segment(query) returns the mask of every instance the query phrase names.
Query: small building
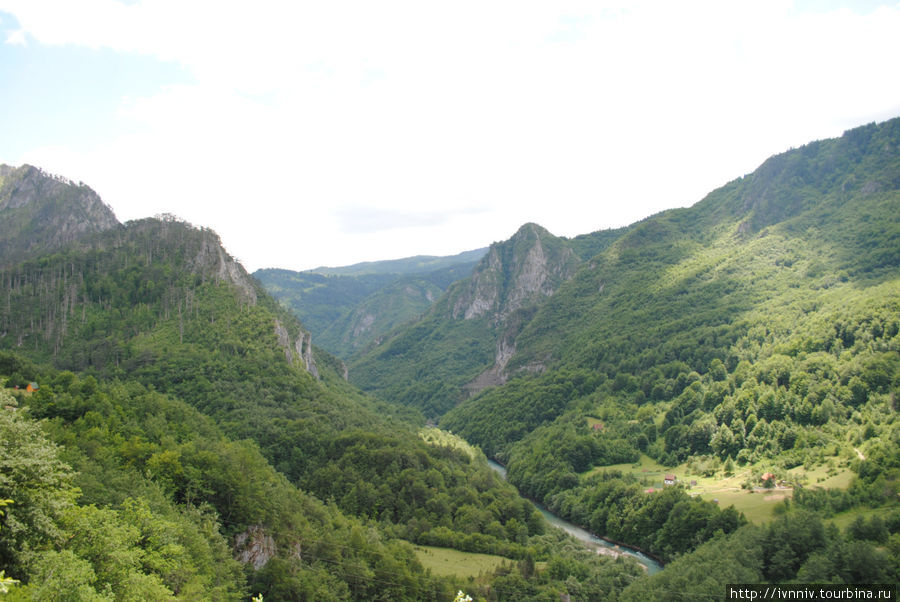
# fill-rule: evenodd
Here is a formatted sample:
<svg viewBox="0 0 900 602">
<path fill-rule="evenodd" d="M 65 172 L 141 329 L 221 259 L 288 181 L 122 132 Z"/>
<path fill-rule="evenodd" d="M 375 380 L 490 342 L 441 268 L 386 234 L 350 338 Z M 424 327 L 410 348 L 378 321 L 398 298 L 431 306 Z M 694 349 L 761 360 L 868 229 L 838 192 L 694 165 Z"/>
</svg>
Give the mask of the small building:
<svg viewBox="0 0 900 602">
<path fill-rule="evenodd" d="M 30 382 L 26 387 L 26 391 L 29 392 L 33 392 L 39 389 L 40 388 L 37 382 Z"/>
<path fill-rule="evenodd" d="M 762 478 L 761 478 L 763 482 L 770 481 L 774 482 L 775 478 L 776 478 L 774 474 L 770 472 L 767 472 L 762 475 Z"/>
<path fill-rule="evenodd" d="M 674 485 L 677 479 L 675 475 L 673 474 L 665 474 L 664 479 L 664 484 L 667 485 Z"/>
</svg>

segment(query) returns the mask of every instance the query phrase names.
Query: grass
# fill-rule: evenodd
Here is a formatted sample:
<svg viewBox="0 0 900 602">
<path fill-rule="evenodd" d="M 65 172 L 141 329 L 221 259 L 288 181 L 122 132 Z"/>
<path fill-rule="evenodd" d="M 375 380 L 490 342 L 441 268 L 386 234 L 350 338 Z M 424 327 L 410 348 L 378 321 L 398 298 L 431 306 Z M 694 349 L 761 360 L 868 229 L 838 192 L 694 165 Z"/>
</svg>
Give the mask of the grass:
<svg viewBox="0 0 900 602">
<path fill-rule="evenodd" d="M 485 554 L 464 552 L 449 548 L 415 545 L 414 550 L 418 559 L 425 569 L 430 569 L 433 574 L 440 576 L 453 576 L 464 579 L 475 578 L 482 574 L 492 573 L 495 569 L 505 563 L 514 563 L 510 559 L 500 556 Z"/>
<path fill-rule="evenodd" d="M 819 465 L 807 470 L 802 467 L 798 467 L 788 471 L 792 478 L 805 478 L 805 485 L 813 487 L 846 489 L 855 474 L 849 468 L 849 462 L 843 462 L 844 466 L 836 466 L 838 458 L 834 456 L 829 463 Z"/>
<path fill-rule="evenodd" d="M 843 530 L 859 516 L 869 519 L 876 515 L 883 515 L 889 508 L 879 507 L 881 508 L 867 508 L 857 507 L 824 519 L 825 522 L 832 523 Z"/>
<path fill-rule="evenodd" d="M 729 477 L 720 469 L 711 476 L 692 474 L 687 464 L 671 467 L 665 467 L 643 453 L 638 462 L 591 468 L 581 476 L 588 476 L 602 471 L 615 470 L 634 475 L 649 488 L 662 488 L 664 474 L 671 473 L 676 475 L 680 483 L 687 487 L 689 493 L 707 500 L 715 500 L 723 508 L 732 505 L 746 516 L 749 521 L 759 524 L 769 522 L 774 518 L 773 509 L 777 503 L 793 496 L 793 489 L 789 487 L 766 489 L 758 487 L 752 491 L 742 488 L 743 483 L 767 470 L 763 464 L 739 467 Z M 801 480 L 814 487 L 847 489 L 854 474 L 840 457 L 826 458 L 831 461 L 808 469 L 801 466 L 787 471 L 789 480 Z M 828 519 L 842 527 L 851 522 L 860 511 L 853 511 Z"/>
<path fill-rule="evenodd" d="M 774 518 L 773 509 L 776 503 L 792 496 L 792 489 L 780 489 L 768 491 L 757 490 L 753 492 L 739 489 L 707 493 L 700 496 L 707 500 L 717 499 L 720 506 L 725 507 L 733 505 L 735 509 L 744 514 L 749 521 L 758 524 L 769 522 Z"/>
<path fill-rule="evenodd" d="M 664 474 L 673 470 L 663 466 L 645 454 L 641 454 L 639 461 L 635 463 L 624 463 L 599 467 L 595 467 L 584 473 L 583 476 L 587 476 L 601 472 L 614 470 L 629 474 L 633 474 L 640 479 L 659 480 L 658 486 L 662 486 Z"/>
</svg>

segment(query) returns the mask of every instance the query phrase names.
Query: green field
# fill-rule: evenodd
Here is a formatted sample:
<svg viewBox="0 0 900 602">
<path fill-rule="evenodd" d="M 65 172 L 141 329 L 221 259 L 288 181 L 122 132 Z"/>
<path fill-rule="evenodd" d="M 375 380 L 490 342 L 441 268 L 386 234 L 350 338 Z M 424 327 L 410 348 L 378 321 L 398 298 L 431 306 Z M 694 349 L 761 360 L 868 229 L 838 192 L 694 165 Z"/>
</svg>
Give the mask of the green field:
<svg viewBox="0 0 900 602">
<path fill-rule="evenodd" d="M 586 476 L 603 471 L 615 470 L 634 475 L 648 488 L 659 488 L 663 486 L 664 475 L 668 473 L 675 474 L 678 480 L 692 494 L 707 500 L 716 500 L 721 507 L 733 505 L 753 523 L 764 523 L 773 519 L 773 506 L 787 498 L 792 497 L 793 489 L 789 487 L 779 487 L 768 490 L 757 487 L 752 492 L 741 487 L 744 482 L 766 471 L 766 467 L 759 465 L 739 467 L 731 476 L 726 476 L 721 469 L 710 476 L 697 475 L 698 469 L 685 464 L 674 467 L 665 467 L 643 453 L 638 462 L 595 467 L 582 475 Z M 854 474 L 837 456 L 830 463 L 816 466 L 808 470 L 800 466 L 786 472 L 790 480 L 804 480 L 809 486 L 846 489 Z M 835 517 L 832 521 L 843 527 L 854 519 L 857 513 L 850 512 L 845 516 Z"/>
<path fill-rule="evenodd" d="M 504 557 L 486 554 L 464 552 L 449 548 L 415 545 L 414 550 L 418 559 L 425 569 L 430 569 L 433 574 L 441 576 L 453 576 L 466 579 L 470 577 L 475 578 L 482 574 L 492 573 L 496 568 L 505 563 L 513 563 L 514 561 Z"/>
<path fill-rule="evenodd" d="M 868 520 L 876 515 L 883 516 L 890 508 L 881 507 L 879 508 L 854 508 L 834 515 L 834 516 L 824 519 L 827 522 L 832 523 L 843 530 L 859 516 L 861 516 Z"/>
<path fill-rule="evenodd" d="M 664 474 L 673 470 L 663 466 L 645 454 L 641 454 L 640 459 L 637 463 L 625 463 L 592 468 L 582 476 L 586 476 L 600 472 L 614 470 L 633 474 L 640 479 L 646 479 L 649 481 L 659 480 L 658 486 L 662 486 L 663 478 Z"/>
</svg>

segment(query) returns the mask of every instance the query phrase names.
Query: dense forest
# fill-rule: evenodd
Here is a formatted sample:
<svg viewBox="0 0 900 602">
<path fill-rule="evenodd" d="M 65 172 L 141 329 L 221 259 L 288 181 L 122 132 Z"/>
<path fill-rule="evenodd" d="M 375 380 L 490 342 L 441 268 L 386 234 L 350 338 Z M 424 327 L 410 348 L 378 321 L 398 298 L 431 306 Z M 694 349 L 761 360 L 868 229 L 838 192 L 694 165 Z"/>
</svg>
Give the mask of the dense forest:
<svg viewBox="0 0 900 602">
<path fill-rule="evenodd" d="M 4 168 L 0 174 L 0 215 L 17 221 L 1 233 L 0 282 L 0 590 L 11 600 L 248 600 L 453 600 L 459 591 L 485 600 L 721 599 L 726 583 L 897 583 L 900 578 L 900 426 L 897 418 L 900 364 L 900 121 L 892 119 L 778 155 L 689 208 L 663 212 L 625 228 L 564 239 L 532 223 L 488 249 L 479 262 L 397 275 L 267 272 L 268 285 L 289 291 L 279 301 L 224 250 L 217 234 L 166 215 L 120 224 L 89 188 L 28 168 Z M 600 555 L 548 524 L 531 500 L 600 536 L 644 551 L 667 565 L 651 576 L 626 555 Z M 341 359 L 318 346 L 315 333 L 353 331 L 354 313 L 377 309 L 394 330 L 344 344 Z M 453 553 L 481 564 L 478 571 L 440 571 L 427 557 Z M 63 236 L 48 236 L 33 223 L 56 216 L 75 225 Z M 308 303 L 315 330 L 297 319 L 295 303 Z M 508 483 L 487 466 L 486 456 L 507 466 Z M 399 302 L 411 290 L 427 304 Z"/>
<path fill-rule="evenodd" d="M 796 492 L 795 505 L 827 513 L 896 508 L 900 481 L 900 430 L 896 421 L 900 361 L 900 119 L 851 130 L 839 139 L 816 142 L 771 158 L 755 172 L 719 188 L 694 207 L 663 212 L 619 231 L 596 232 L 596 255 L 584 261 L 574 275 L 510 321 L 502 313 L 472 319 L 435 307 L 418 322 L 398 331 L 351 368 L 351 380 L 369 390 L 419 408 L 505 464 L 518 489 L 578 524 L 672 560 L 684 553 L 661 518 L 640 518 L 663 496 L 643 492 L 662 482 L 602 468 L 654 463 L 685 475 L 721 479 L 740 474 L 745 492 L 776 483 Z M 501 271 L 500 283 L 513 281 L 535 247 L 517 251 L 513 239 L 493 247 L 508 260 L 499 268 L 483 260 L 471 281 L 489 270 Z M 847 488 L 820 490 L 805 476 L 817 470 L 854 475 Z M 697 523 L 689 532 L 701 538 L 714 521 L 703 517 L 704 506 L 692 497 L 690 506 L 671 500 L 668 512 L 696 513 Z M 474 392 L 467 384 L 477 374 L 492 367 L 504 346 L 509 354 L 494 385 Z M 504 288 L 484 291 L 482 299 L 503 298 Z M 391 379 L 396 372 L 424 378 Z"/>
<path fill-rule="evenodd" d="M 349 360 L 396 327 L 416 318 L 430 307 L 453 282 L 467 276 L 484 252 L 483 248 L 450 257 L 421 256 L 398 260 L 371 262 L 340 268 L 324 268 L 303 272 L 272 268 L 258 270 L 252 274 L 271 295 L 296 315 L 315 337 L 318 345 L 344 359 Z"/>
<path fill-rule="evenodd" d="M 517 576 L 535 563 L 564 557 L 580 568 L 585 587 L 611 589 L 642 574 L 636 563 L 597 560 L 546 526 L 537 510 L 486 466 L 483 455 L 453 437 L 430 435 L 420 414 L 364 395 L 343 380 L 343 362 L 312 346 L 307 331 L 224 252 L 215 233 L 163 216 L 107 228 L 1 268 L 4 302 L 0 317 L 0 380 L 3 384 L 3 411 L 0 551 L 5 578 L 16 580 L 10 599 L 51 599 L 73 591 L 76 599 L 246 599 L 253 593 L 276 599 L 451 599 L 462 585 L 474 593 L 492 591 L 493 574 L 471 583 L 429 573 L 413 553 L 414 544 L 506 557 Z M 542 588 L 560 589 L 559 581 L 543 577 Z M 515 582 L 505 567 L 496 579 Z"/>
</svg>

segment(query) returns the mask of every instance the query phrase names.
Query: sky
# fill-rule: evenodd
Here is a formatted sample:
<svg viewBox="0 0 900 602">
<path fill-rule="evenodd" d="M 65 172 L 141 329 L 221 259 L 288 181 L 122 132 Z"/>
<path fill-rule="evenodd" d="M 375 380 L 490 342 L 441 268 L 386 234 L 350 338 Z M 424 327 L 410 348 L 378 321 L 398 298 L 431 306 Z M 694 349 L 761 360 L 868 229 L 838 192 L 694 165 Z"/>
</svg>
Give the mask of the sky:
<svg viewBox="0 0 900 602">
<path fill-rule="evenodd" d="M 525 222 L 536 222 L 561 237 L 628 225 L 666 208 L 691 206 L 715 188 L 751 172 L 769 156 L 868 123 L 900 116 L 900 1 L 775 0 L 457 1 L 332 0 L 327 2 L 256 0 L 0 0 L 0 164 L 30 164 L 93 187 L 123 221 L 168 213 L 218 232 L 227 250 L 251 271 L 270 266 L 297 270 L 419 255 L 451 255 L 509 238 Z"/>
</svg>

